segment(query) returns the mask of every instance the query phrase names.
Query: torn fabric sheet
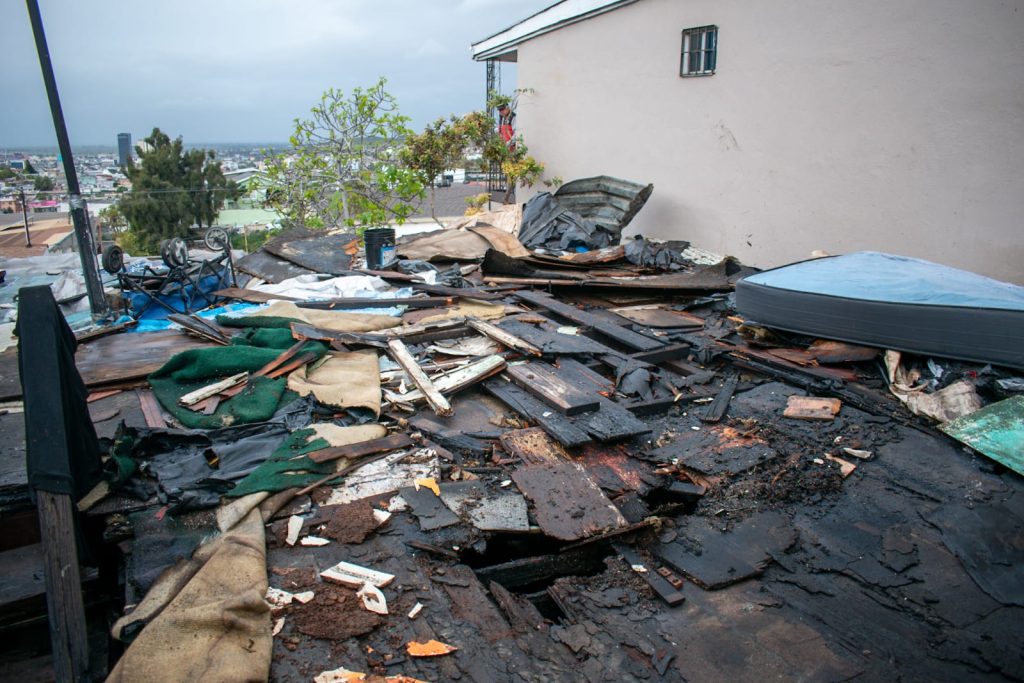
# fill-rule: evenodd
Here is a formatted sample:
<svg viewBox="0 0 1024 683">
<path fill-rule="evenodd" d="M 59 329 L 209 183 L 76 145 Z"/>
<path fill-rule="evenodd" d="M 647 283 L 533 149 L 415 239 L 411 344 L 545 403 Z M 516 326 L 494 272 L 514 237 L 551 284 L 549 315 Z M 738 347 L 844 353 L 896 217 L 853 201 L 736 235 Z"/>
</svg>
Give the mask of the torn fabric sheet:
<svg viewBox="0 0 1024 683">
<path fill-rule="evenodd" d="M 254 507 L 233 529 L 198 549 L 191 560 L 162 577 L 135 611 L 122 618 L 114 627 L 114 636 L 121 635 L 145 616 L 156 614 L 144 627 L 122 656 L 107 679 L 108 683 L 125 683 L 139 681 L 195 681 L 204 680 L 237 681 L 265 680 L 269 677 L 272 649 L 270 609 L 263 598 L 268 586 L 263 518 Z"/>
<path fill-rule="evenodd" d="M 380 414 L 381 399 L 380 380 L 376 351 L 362 350 L 356 352 L 328 354 L 327 360 L 310 372 L 309 366 L 301 367 L 288 376 L 288 388 L 302 396 L 312 393 L 318 402 L 336 408 L 362 407 L 373 411 L 376 416 Z"/>
<path fill-rule="evenodd" d="M 942 389 L 932 393 L 925 393 L 924 387 L 916 384 L 919 377 L 901 365 L 901 353 L 890 350 L 885 352 L 884 358 L 891 392 L 915 414 L 928 417 L 941 423 L 945 423 L 978 411 L 982 406 L 981 400 L 972 384 L 965 380 L 959 380 Z"/>
<path fill-rule="evenodd" d="M 291 302 L 276 302 L 264 308 L 248 314 L 249 318 L 266 317 L 298 320 L 326 330 L 350 332 L 371 332 L 395 327 L 401 324 L 402 320 L 390 316 L 300 308 Z"/>
<path fill-rule="evenodd" d="M 325 279 L 316 274 L 306 274 L 284 280 L 278 284 L 268 283 L 251 286 L 253 290 L 304 300 L 365 297 L 373 299 L 380 298 L 390 287 L 384 280 L 376 276 L 357 275 L 336 277 Z"/>
<path fill-rule="evenodd" d="M 475 317 L 481 319 L 497 319 L 504 316 L 505 307 L 501 304 L 497 304 L 465 298 L 460 301 L 458 305 L 447 308 L 444 313 L 419 319 L 420 324 L 459 317 Z"/>
</svg>

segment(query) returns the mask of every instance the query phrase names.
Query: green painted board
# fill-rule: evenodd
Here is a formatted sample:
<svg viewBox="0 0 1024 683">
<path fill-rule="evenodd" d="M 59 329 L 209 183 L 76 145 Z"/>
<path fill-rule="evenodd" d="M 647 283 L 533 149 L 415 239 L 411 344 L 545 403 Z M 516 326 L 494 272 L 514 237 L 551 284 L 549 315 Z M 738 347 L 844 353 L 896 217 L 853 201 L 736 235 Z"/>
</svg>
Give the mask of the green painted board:
<svg viewBox="0 0 1024 683">
<path fill-rule="evenodd" d="M 988 406 L 971 414 L 952 421 L 940 427 L 944 432 L 990 458 L 1010 468 L 1019 474 L 1024 475 L 1024 396 L 1016 396 Z"/>
</svg>

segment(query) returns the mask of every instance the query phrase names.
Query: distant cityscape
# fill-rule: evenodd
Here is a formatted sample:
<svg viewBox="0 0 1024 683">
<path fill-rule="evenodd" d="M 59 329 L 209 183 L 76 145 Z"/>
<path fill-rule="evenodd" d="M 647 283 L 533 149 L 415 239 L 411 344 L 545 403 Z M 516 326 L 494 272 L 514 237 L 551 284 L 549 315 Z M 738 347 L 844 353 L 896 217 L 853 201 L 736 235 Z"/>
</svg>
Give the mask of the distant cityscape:
<svg viewBox="0 0 1024 683">
<path fill-rule="evenodd" d="M 22 148 L 8 147 L 0 148 L 0 257 L 16 257 L 61 252 L 76 248 L 69 213 L 67 182 L 57 147 L 29 147 Z M 125 171 L 129 156 L 137 157 L 136 147 L 145 144 L 127 133 L 115 134 L 111 145 L 85 145 L 73 148 L 75 166 L 82 197 L 86 200 L 92 224 L 102 223 L 100 212 L 116 203 L 123 194 L 132 188 Z M 267 156 L 284 150 L 287 145 L 279 143 L 185 143 L 185 149 L 205 148 L 214 150 L 227 178 L 245 186 L 264 169 Z M 262 229 L 277 226 L 278 213 L 263 207 L 263 202 L 251 193 L 221 210 L 220 221 L 229 226 Z"/>
<path fill-rule="evenodd" d="M 135 147 L 142 141 L 132 140 L 130 134 L 122 133 L 124 144 L 120 144 L 117 137 L 110 146 L 83 146 L 73 149 L 75 165 L 82 194 L 88 200 L 101 200 L 112 201 L 131 186 L 123 171 L 128 155 L 135 157 Z M 0 148 L 0 168 L 10 169 L 19 172 L 15 178 L 0 179 L 0 197 L 8 197 L 23 192 L 33 197 L 43 193 L 58 197 L 66 195 L 67 187 L 57 148 L 52 147 Z M 281 143 L 198 143 L 184 145 L 186 149 L 205 148 L 215 151 L 225 173 L 246 169 L 261 168 L 268 153 L 276 153 L 287 146 Z M 53 180 L 53 188 L 42 192 L 36 189 L 35 178 L 23 175 L 26 168 L 33 168 L 37 175 Z"/>
</svg>

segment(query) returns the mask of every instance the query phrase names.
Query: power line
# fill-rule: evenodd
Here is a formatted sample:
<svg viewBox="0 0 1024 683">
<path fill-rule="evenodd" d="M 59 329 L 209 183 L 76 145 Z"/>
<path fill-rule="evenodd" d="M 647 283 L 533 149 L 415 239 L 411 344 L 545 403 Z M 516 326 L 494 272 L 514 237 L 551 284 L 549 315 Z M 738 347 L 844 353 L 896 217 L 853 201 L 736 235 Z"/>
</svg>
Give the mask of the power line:
<svg viewBox="0 0 1024 683">
<path fill-rule="evenodd" d="M 183 188 L 179 189 L 151 190 L 130 190 L 123 193 L 123 195 L 137 195 L 142 194 L 149 195 L 156 194 L 185 193 L 190 194 L 231 192 L 235 190 L 228 188 L 210 188 L 206 189 L 190 188 L 188 189 Z M 53 190 L 49 191 L 28 191 L 29 194 L 37 195 L 45 195 L 68 196 L 68 191 L 60 191 Z M 238 188 L 243 191 L 245 188 Z"/>
</svg>

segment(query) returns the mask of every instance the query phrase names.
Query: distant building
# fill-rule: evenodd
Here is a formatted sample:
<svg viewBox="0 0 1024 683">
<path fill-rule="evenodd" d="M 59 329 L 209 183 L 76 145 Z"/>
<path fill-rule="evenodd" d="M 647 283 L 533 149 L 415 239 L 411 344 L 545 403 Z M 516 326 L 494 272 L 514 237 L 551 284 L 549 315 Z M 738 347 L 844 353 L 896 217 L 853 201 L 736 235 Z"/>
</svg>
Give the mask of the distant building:
<svg viewBox="0 0 1024 683">
<path fill-rule="evenodd" d="M 0 213 L 20 213 L 22 210 L 22 205 L 20 200 L 16 198 L 0 198 Z"/>
<path fill-rule="evenodd" d="M 131 156 L 131 133 L 119 133 L 117 137 L 118 143 L 119 165 L 122 167 L 126 167 Z"/>
<path fill-rule="evenodd" d="M 60 205 L 57 200 L 45 200 L 41 201 L 29 202 L 29 208 L 32 213 L 56 213 L 59 211 Z"/>
</svg>

